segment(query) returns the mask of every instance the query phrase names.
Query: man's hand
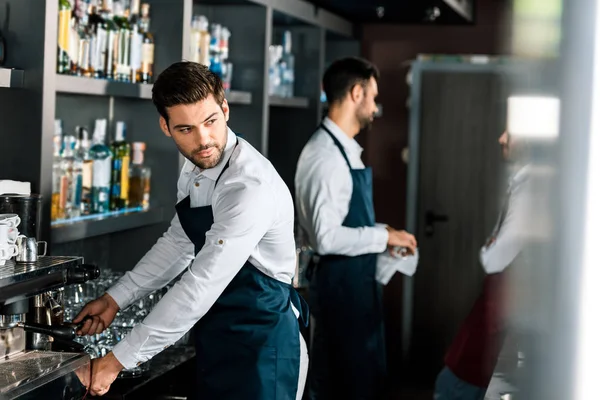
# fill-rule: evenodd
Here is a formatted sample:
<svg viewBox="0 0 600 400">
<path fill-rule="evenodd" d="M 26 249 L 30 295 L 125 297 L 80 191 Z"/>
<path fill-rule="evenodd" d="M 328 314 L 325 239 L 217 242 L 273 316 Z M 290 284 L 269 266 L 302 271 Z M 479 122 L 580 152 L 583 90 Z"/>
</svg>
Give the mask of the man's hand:
<svg viewBox="0 0 600 400">
<path fill-rule="evenodd" d="M 395 247 L 404 247 L 408 249 L 409 254 L 414 254 L 416 250 L 417 246 L 417 241 L 413 235 L 403 230 L 399 231 L 392 228 L 388 226 L 387 228 L 389 237 L 388 240 L 388 246 L 392 248 Z"/>
<path fill-rule="evenodd" d="M 110 352 L 104 357 L 92 360 L 91 366 L 92 374 L 91 386 L 89 388 L 89 393 L 94 396 L 101 396 L 107 393 L 111 385 L 118 376 L 120 372 L 124 367 L 116 358 L 112 352 Z"/>
<path fill-rule="evenodd" d="M 107 293 L 97 299 L 88 303 L 84 307 L 73 321 L 73 323 L 78 324 L 82 321 L 85 321 L 81 328 L 77 332 L 78 335 L 90 335 L 99 334 L 111 324 L 116 314 L 119 310 L 119 306 L 111 296 Z"/>
</svg>

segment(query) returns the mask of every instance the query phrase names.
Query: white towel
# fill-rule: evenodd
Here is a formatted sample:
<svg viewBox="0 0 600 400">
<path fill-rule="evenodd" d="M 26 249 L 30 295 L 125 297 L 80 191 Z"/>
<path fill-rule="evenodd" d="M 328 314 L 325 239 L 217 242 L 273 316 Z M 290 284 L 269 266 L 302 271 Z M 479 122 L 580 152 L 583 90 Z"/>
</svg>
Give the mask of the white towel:
<svg viewBox="0 0 600 400">
<path fill-rule="evenodd" d="M 10 180 L 0 180 L 0 195 L 7 194 L 31 195 L 31 182 L 22 182 Z"/>
<path fill-rule="evenodd" d="M 416 271 L 419 258 L 418 248 L 414 255 L 402 257 L 391 256 L 388 251 L 385 252 L 378 255 L 376 270 L 376 280 L 383 285 L 387 285 L 387 284 L 395 273 L 398 272 L 411 277 Z"/>
</svg>

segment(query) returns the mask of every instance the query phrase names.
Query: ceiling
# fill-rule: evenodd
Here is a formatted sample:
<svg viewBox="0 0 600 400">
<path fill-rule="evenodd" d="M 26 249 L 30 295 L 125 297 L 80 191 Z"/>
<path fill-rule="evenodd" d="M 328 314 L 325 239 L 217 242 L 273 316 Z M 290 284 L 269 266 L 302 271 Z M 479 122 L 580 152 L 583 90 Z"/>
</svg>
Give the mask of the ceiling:
<svg viewBox="0 0 600 400">
<path fill-rule="evenodd" d="M 416 24 L 470 24 L 474 22 L 457 12 L 449 3 L 468 5 L 472 7 L 473 0 L 306 0 L 314 5 L 330 11 L 356 23 L 393 23 Z"/>
</svg>

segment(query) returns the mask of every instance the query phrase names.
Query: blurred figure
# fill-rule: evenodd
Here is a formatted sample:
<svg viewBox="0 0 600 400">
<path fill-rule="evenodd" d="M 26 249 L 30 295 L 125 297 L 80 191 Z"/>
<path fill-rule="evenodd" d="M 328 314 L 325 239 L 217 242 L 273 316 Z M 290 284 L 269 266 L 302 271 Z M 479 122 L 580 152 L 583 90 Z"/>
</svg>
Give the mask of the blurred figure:
<svg viewBox="0 0 600 400">
<path fill-rule="evenodd" d="M 511 177 L 501 211 L 496 224 L 491 234 L 480 251 L 480 262 L 487 275 L 484 281 L 482 292 L 451 345 L 445 359 L 446 366 L 440 373 L 436 381 L 434 396 L 434 400 L 483 400 L 494 370 L 506 333 L 505 320 L 504 293 L 508 288 L 508 267 L 513 263 L 524 247 L 527 218 L 525 212 L 528 199 L 528 184 L 531 166 L 526 162 L 527 145 L 523 142 L 518 142 L 506 131 L 498 138 L 504 160 L 508 163 Z"/>
<path fill-rule="evenodd" d="M 362 149 L 354 138 L 361 130 L 369 127 L 377 110 L 375 99 L 378 93 L 377 81 L 379 74 L 375 66 L 365 60 L 357 58 L 346 58 L 334 62 L 324 74 L 323 85 L 329 104 L 328 115 L 303 149 L 299 159 L 295 181 L 298 218 L 301 227 L 308 236 L 310 244 L 319 256 L 319 261 L 309 267 L 311 313 L 315 321 L 315 329 L 312 342 L 309 387 L 310 399 L 377 400 L 381 395 L 386 366 L 381 288 L 375 278 L 378 254 L 386 251 L 388 247 L 403 247 L 413 254 L 417 245 L 413 235 L 375 222 L 371 170 L 364 165 L 361 159 Z"/>
</svg>

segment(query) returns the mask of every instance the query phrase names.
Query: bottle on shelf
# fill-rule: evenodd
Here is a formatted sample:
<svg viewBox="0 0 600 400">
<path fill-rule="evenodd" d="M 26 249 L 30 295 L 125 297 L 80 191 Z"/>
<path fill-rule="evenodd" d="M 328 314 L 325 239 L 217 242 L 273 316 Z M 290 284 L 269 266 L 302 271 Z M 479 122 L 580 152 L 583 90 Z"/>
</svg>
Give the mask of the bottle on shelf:
<svg viewBox="0 0 600 400">
<path fill-rule="evenodd" d="M 104 78 L 111 80 L 116 80 L 116 74 L 117 53 L 119 26 L 114 22 L 113 7 L 113 0 L 104 0 L 103 4 L 102 15 L 106 32 L 106 40 L 105 55 L 104 59 L 105 63 L 104 68 Z"/>
<path fill-rule="evenodd" d="M 65 218 L 65 210 L 68 188 L 68 183 L 66 175 L 63 174 L 62 163 L 62 121 L 57 119 L 55 122 L 55 130 L 53 140 L 53 158 L 52 181 L 51 214 L 51 219 L 52 221 Z"/>
<path fill-rule="evenodd" d="M 92 197 L 93 163 L 90 153 L 91 144 L 89 136 L 89 133 L 85 127 L 76 126 L 75 133 L 77 140 L 75 150 L 76 156 L 78 160 L 82 165 L 82 177 L 81 200 L 81 215 L 89 215 L 92 211 Z"/>
<path fill-rule="evenodd" d="M 110 191 L 111 177 L 112 159 L 113 155 L 111 150 L 106 144 L 106 139 L 107 119 L 96 119 L 93 137 L 93 144 L 89 151 L 93 164 L 92 192 L 91 196 L 92 200 L 92 211 L 94 214 L 99 213 L 107 213 L 110 209 Z"/>
<path fill-rule="evenodd" d="M 82 175 L 82 164 L 75 154 L 76 137 L 71 135 L 66 135 L 63 139 L 62 164 L 62 175 L 66 176 L 68 188 L 67 192 L 65 210 L 65 218 L 70 219 L 78 217 L 81 215 L 81 203 Z"/>
<path fill-rule="evenodd" d="M 280 95 L 283 97 L 293 97 L 294 93 L 295 71 L 295 58 L 292 52 L 292 36 L 290 30 L 284 32 L 283 39 L 283 47 L 280 66 L 281 66 L 281 91 Z"/>
<path fill-rule="evenodd" d="M 107 24 L 101 14 L 97 0 L 93 0 L 90 4 L 89 20 L 90 26 L 90 31 L 92 34 L 90 49 L 90 63 L 94 73 L 93 77 L 99 79 L 105 78 L 106 55 L 107 41 Z"/>
<path fill-rule="evenodd" d="M 283 50 L 282 46 L 278 45 L 270 45 L 269 48 L 269 95 L 280 95 L 282 77 L 281 76 L 280 60 L 281 60 Z"/>
<path fill-rule="evenodd" d="M 113 161 L 111 185 L 110 210 L 120 210 L 128 207 L 129 183 L 130 153 L 131 149 L 130 144 L 125 141 L 126 134 L 125 133 L 126 127 L 123 121 L 116 122 L 116 129 L 115 140 L 112 145 Z"/>
<path fill-rule="evenodd" d="M 220 44 L 222 28 L 221 24 L 212 24 L 211 29 L 211 36 L 209 49 L 210 55 L 210 62 L 209 69 L 221 78 L 222 78 L 222 60 L 220 50 Z"/>
<path fill-rule="evenodd" d="M 130 59 L 131 51 L 130 47 L 131 41 L 131 29 L 128 18 L 127 19 L 124 6 L 121 1 L 115 0 L 113 5 L 114 21 L 118 29 L 116 43 L 115 72 L 116 80 L 123 82 L 131 82 L 131 66 Z"/>
<path fill-rule="evenodd" d="M 141 54 L 141 67 L 138 71 L 137 81 L 144 83 L 151 83 L 153 75 L 154 53 L 154 38 L 150 31 L 150 5 L 144 2 L 141 7 L 141 16 L 139 25 L 139 29 L 143 36 L 143 40 Z"/>
<path fill-rule="evenodd" d="M 91 31 L 91 27 L 89 23 L 89 15 L 86 9 L 84 10 L 79 18 L 78 31 L 77 33 L 79 42 L 78 47 L 78 58 L 77 62 L 78 66 L 77 75 L 87 77 L 91 77 L 95 74 L 91 62 L 91 53 L 92 39 L 93 35 Z"/>
<path fill-rule="evenodd" d="M 129 202 L 129 207 L 136 208 L 140 207 L 144 210 L 149 209 L 150 199 L 150 191 L 151 169 L 144 165 L 144 152 L 146 148 L 146 144 L 142 142 L 134 142 L 132 145 L 133 155 L 130 173 Z"/>
<path fill-rule="evenodd" d="M 57 66 L 57 73 L 62 74 L 70 74 L 70 60 L 69 56 L 70 38 L 71 5 L 68 0 L 59 0 L 59 11 L 58 34 L 58 43 Z"/>
<path fill-rule="evenodd" d="M 72 75 L 78 75 L 79 71 L 79 63 L 78 65 L 79 57 L 79 22 L 77 18 L 76 13 L 72 11 L 72 16 L 70 20 L 69 39 L 69 49 L 70 69 L 69 73 Z"/>
</svg>

